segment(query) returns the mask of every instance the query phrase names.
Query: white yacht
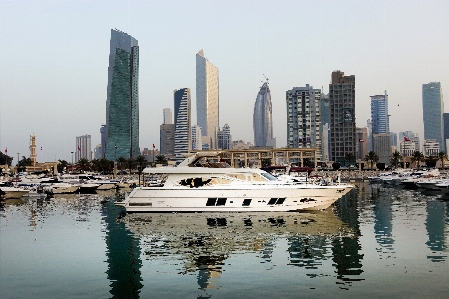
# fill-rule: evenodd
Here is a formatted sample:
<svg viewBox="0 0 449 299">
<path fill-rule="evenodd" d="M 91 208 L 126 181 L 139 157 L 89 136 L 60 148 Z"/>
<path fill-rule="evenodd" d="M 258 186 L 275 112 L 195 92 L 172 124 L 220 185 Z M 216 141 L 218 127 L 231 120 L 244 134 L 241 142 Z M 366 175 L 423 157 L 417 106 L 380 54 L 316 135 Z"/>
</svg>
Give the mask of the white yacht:
<svg viewBox="0 0 449 299">
<path fill-rule="evenodd" d="M 117 205 L 124 206 L 127 212 L 244 212 L 255 211 L 259 212 L 313 210 L 325 209 L 353 188 L 351 184 L 322 185 L 290 183 L 278 180 L 270 174 L 260 169 L 244 168 L 234 168 L 224 167 L 223 163 L 201 163 L 197 162 L 202 158 L 201 154 L 195 154 L 184 161 L 177 167 L 146 168 L 143 172 L 147 175 L 158 175 L 158 183 L 148 187 L 139 187 L 134 189 L 123 202 L 116 202 Z"/>
</svg>

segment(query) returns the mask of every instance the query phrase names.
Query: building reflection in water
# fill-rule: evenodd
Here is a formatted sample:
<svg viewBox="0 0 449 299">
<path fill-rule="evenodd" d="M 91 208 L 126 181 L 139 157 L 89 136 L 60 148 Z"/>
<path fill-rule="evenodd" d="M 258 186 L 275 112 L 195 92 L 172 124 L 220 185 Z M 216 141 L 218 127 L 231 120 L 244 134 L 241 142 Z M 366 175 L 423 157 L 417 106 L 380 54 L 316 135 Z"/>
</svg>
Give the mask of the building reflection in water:
<svg viewBox="0 0 449 299">
<path fill-rule="evenodd" d="M 132 233 L 126 228 L 125 224 L 117 220 L 123 209 L 114 205 L 113 200 L 103 202 L 102 212 L 106 233 L 105 239 L 107 248 L 107 265 L 108 263 L 107 275 L 110 282 L 110 292 L 113 298 L 139 298 L 140 291 L 143 287 L 141 275 L 141 271 L 142 263 L 140 257 L 141 249 L 139 243 L 139 239 L 134 237 Z"/>
<path fill-rule="evenodd" d="M 340 288 L 345 289 L 351 286 L 353 282 L 365 280 L 359 277 L 363 273 L 362 264 L 363 254 L 360 254 L 361 246 L 359 239 L 360 235 L 359 212 L 359 196 L 360 190 L 355 189 L 344 196 L 335 203 L 335 210 L 338 217 L 344 222 L 348 224 L 350 228 L 354 230 L 356 238 L 344 235 L 338 238 L 333 239 L 331 243 L 332 244 L 333 260 L 335 264 L 338 282 L 336 283 L 340 284 Z M 363 194 L 360 196 L 365 196 L 368 194 Z"/>
<path fill-rule="evenodd" d="M 394 241 L 392 233 L 393 227 L 392 222 L 393 218 L 392 209 L 392 196 L 383 196 L 375 199 L 373 208 L 374 218 L 374 228 L 375 238 L 379 246 L 376 250 L 382 258 L 391 258 L 394 253 L 394 249 L 393 247 Z"/>
<path fill-rule="evenodd" d="M 438 255 L 438 252 L 444 252 L 447 248 L 447 234 L 445 231 L 445 224 L 447 220 L 446 217 L 447 217 L 445 209 L 446 204 L 442 201 L 434 200 L 428 200 L 427 205 L 427 216 L 425 224 L 426 230 L 427 230 L 428 240 L 426 244 L 433 253 L 426 257 L 433 262 L 445 262 L 447 255 Z"/>
<path fill-rule="evenodd" d="M 180 274 L 196 273 L 197 283 L 200 289 L 204 291 L 208 289 L 221 287 L 219 281 L 226 260 L 234 253 L 250 252 L 259 253 L 264 262 L 271 262 L 273 253 L 278 240 L 286 238 L 288 245 L 288 258 L 284 265 L 297 266 L 302 266 L 306 269 L 319 268 L 321 259 L 331 260 L 333 255 L 338 279 L 344 282 L 357 280 L 348 276 L 360 275 L 361 271 L 361 257 L 358 253 L 359 248 L 357 231 L 339 219 L 331 209 L 314 213 L 289 213 L 277 212 L 272 214 L 266 213 L 230 213 L 136 214 L 128 214 L 122 220 L 133 234 L 141 238 L 141 244 L 145 244 L 143 249 L 147 259 L 170 258 L 181 257 L 183 264 L 183 269 Z M 335 244 L 331 252 L 330 243 Z"/>
</svg>

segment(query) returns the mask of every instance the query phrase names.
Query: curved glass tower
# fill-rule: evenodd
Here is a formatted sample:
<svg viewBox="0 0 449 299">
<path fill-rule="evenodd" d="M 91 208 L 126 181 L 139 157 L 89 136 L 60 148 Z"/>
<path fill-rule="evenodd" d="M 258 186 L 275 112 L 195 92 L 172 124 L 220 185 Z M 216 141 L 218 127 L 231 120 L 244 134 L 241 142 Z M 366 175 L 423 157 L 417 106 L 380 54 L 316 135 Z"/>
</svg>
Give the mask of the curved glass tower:
<svg viewBox="0 0 449 299">
<path fill-rule="evenodd" d="M 261 88 L 256 98 L 254 109 L 253 119 L 254 141 L 255 146 L 265 147 L 270 146 L 275 147 L 275 139 L 273 138 L 272 117 L 272 110 L 271 95 L 269 87 L 266 81 Z"/>
<path fill-rule="evenodd" d="M 110 49 L 108 75 L 107 98 L 106 107 L 106 121 L 107 131 L 106 154 L 105 158 L 109 160 L 116 160 L 120 157 L 128 158 L 136 158 L 140 155 L 139 142 L 139 113 L 138 90 L 139 50 L 138 43 L 136 39 L 129 35 L 113 28 L 111 32 Z"/>
</svg>

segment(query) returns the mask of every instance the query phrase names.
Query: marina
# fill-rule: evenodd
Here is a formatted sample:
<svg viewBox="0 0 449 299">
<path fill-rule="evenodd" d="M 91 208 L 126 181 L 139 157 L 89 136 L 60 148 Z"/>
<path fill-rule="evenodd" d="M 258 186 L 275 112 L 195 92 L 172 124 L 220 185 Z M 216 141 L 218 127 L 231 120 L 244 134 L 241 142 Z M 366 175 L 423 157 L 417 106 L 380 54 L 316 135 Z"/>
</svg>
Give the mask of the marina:
<svg viewBox="0 0 449 299">
<path fill-rule="evenodd" d="M 127 214 L 116 202 L 123 201 L 128 194 L 124 189 L 100 191 L 96 194 L 59 194 L 49 199 L 27 197 L 3 201 L 0 207 L 0 284 L 4 298 L 46 298 L 64 295 L 65 298 L 186 298 L 226 298 L 238 296 L 248 298 L 274 297 L 291 298 L 300 295 L 309 298 L 350 298 L 371 297 L 444 298 L 449 291 L 447 280 L 448 266 L 449 202 L 442 192 L 411 190 L 366 182 L 356 182 L 354 188 L 324 211 L 292 212 L 141 213 Z"/>
</svg>

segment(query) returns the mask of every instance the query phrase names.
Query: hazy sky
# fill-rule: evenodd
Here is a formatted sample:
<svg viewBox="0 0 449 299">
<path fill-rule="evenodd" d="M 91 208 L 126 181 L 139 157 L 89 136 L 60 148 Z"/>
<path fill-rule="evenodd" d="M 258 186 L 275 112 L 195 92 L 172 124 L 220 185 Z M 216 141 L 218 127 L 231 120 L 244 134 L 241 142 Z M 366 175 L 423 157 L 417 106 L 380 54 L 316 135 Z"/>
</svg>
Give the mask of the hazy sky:
<svg viewBox="0 0 449 299">
<path fill-rule="evenodd" d="M 269 78 L 273 107 L 273 126 L 278 148 L 286 145 L 286 114 L 285 91 L 308 84 L 327 93 L 332 71 L 337 70 L 356 77 L 356 119 L 358 127 L 364 127 L 370 116 L 370 95 L 389 93 L 390 130 L 394 132 L 410 130 L 416 132 L 423 138 L 422 109 L 422 83 L 441 81 L 443 92 L 449 92 L 449 1 L 243 1 L 8 1 L 0 0 L 0 149 L 16 159 L 18 154 L 29 156 L 29 135 L 36 134 L 39 162 L 60 159 L 71 160 L 71 151 L 75 151 L 76 136 L 92 134 L 92 147 L 100 143 L 100 126 L 106 122 L 105 112 L 110 30 L 116 28 L 138 39 L 140 58 L 139 87 L 140 117 L 140 148 L 159 146 L 159 127 L 163 120 L 163 108 L 173 108 L 173 89 L 189 87 L 192 93 L 192 124 L 196 124 L 195 54 L 204 48 L 205 57 L 219 69 L 220 99 L 220 126 L 229 123 L 233 140 L 253 141 L 252 117 L 255 100 L 265 74 Z"/>
</svg>

